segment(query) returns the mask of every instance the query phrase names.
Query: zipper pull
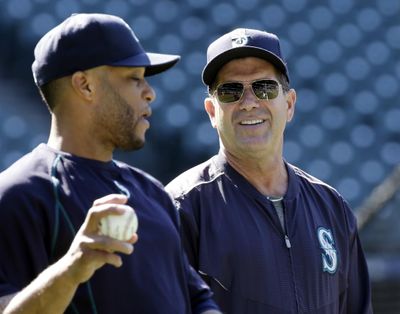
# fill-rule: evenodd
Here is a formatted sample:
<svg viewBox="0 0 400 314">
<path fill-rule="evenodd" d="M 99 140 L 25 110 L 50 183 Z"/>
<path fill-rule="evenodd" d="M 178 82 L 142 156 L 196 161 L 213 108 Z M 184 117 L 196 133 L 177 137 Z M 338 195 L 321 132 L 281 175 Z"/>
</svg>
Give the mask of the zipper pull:
<svg viewBox="0 0 400 314">
<path fill-rule="evenodd" d="M 288 249 L 291 248 L 291 244 L 288 236 L 286 234 L 285 236 L 285 242 L 286 246 Z"/>
</svg>

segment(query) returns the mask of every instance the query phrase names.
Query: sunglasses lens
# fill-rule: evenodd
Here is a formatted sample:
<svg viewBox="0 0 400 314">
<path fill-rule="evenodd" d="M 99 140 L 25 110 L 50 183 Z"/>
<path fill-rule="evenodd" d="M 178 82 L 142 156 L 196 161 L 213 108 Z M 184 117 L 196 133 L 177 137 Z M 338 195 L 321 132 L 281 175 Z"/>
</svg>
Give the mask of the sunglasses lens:
<svg viewBox="0 0 400 314">
<path fill-rule="evenodd" d="M 260 99 L 264 100 L 265 99 L 271 100 L 277 97 L 279 93 L 279 83 L 273 80 L 260 80 L 252 83 L 252 87 L 255 95 Z"/>
<path fill-rule="evenodd" d="M 221 85 L 217 88 L 217 94 L 218 100 L 222 103 L 229 103 L 239 101 L 243 93 L 243 84 L 241 83 L 237 83 L 233 82 L 231 83 L 225 83 Z"/>
</svg>

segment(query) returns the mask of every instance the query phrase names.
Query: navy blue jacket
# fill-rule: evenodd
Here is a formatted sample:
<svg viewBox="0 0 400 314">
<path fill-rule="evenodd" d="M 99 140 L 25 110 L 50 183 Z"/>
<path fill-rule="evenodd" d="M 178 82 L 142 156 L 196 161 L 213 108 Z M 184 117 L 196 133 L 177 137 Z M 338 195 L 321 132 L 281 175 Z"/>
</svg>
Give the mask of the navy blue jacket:
<svg viewBox="0 0 400 314">
<path fill-rule="evenodd" d="M 94 200 L 111 193 L 130 193 L 128 204 L 134 208 L 138 216 L 139 224 L 138 234 L 140 239 L 135 245 L 135 252 L 128 256 L 122 254 L 123 266 L 119 269 L 108 264 L 97 270 L 88 282 L 80 285 L 66 313 L 151 314 L 177 314 L 200 313 L 207 309 L 216 308 L 215 304 L 211 299 L 211 292 L 198 275 L 190 266 L 184 253 L 180 238 L 177 213 L 172 201 L 159 182 L 140 170 L 118 162 L 103 162 L 86 159 L 55 151 L 42 144 L 5 171 L 0 174 L 0 296 L 16 292 L 28 285 L 39 273 L 66 253 L 76 232 L 83 222 L 87 212 Z"/>
<path fill-rule="evenodd" d="M 190 261 L 214 291 L 215 299 L 223 311 L 229 314 L 262 314 L 309 313 L 328 314 L 347 313 L 352 314 L 371 313 L 370 286 L 367 267 L 357 231 L 355 218 L 348 205 L 334 189 L 286 162 L 289 180 L 287 192 L 283 200 L 286 233 L 281 226 L 273 204 L 227 163 L 222 153 L 182 174 L 165 187 L 173 197 L 180 211 L 184 244 Z"/>
</svg>

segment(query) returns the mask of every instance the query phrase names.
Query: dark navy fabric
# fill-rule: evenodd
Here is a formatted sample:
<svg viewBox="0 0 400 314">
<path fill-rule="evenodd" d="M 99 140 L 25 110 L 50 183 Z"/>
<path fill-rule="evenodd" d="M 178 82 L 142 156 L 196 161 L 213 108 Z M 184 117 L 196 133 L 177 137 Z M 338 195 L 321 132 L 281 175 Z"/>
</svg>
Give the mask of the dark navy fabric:
<svg viewBox="0 0 400 314">
<path fill-rule="evenodd" d="M 146 67 L 145 76 L 157 74 L 170 68 L 179 60 L 181 56 L 145 52 L 134 32 L 125 21 L 115 15 L 92 13 L 81 13 L 72 15 L 60 24 L 52 29 L 41 38 L 37 44 L 34 51 L 35 59 L 32 65 L 34 79 L 37 85 L 41 86 L 53 80 L 72 74 L 77 71 L 82 71 L 102 65 L 134 67 Z"/>
<path fill-rule="evenodd" d="M 180 212 L 184 245 L 190 261 L 194 267 L 203 277 L 215 294 L 215 299 L 223 311 L 229 314 L 281 314 L 298 313 L 329 314 L 346 313 L 351 314 L 372 313 L 370 301 L 370 287 L 367 266 L 357 232 L 355 218 L 348 205 L 334 189 L 286 162 L 289 180 L 288 189 L 283 201 L 287 242 L 272 202 L 259 192 L 226 162 L 222 153 L 182 174 L 166 186 L 167 191 L 172 195 Z M 328 233 L 333 241 L 327 244 L 326 239 Z M 333 267 L 324 268 L 325 261 Z"/>
<path fill-rule="evenodd" d="M 84 220 L 87 210 L 91 207 L 94 200 L 110 193 L 120 193 L 125 189 L 130 191 L 129 205 L 135 209 L 139 222 L 139 240 L 135 245 L 135 252 L 129 256 L 122 255 L 123 265 L 120 269 L 107 265 L 97 270 L 88 283 L 80 285 L 72 302 L 66 313 L 95 313 L 97 308 L 97 313 L 179 314 L 200 313 L 207 309 L 217 308 L 211 299 L 211 292 L 194 270 L 189 266 L 180 239 L 177 213 L 172 201 L 159 182 L 144 172 L 119 162 L 103 162 L 80 158 L 52 150 L 43 143 L 0 175 L 0 297 L 20 290 L 34 279 L 39 273 L 66 253 L 76 232 Z"/>
</svg>

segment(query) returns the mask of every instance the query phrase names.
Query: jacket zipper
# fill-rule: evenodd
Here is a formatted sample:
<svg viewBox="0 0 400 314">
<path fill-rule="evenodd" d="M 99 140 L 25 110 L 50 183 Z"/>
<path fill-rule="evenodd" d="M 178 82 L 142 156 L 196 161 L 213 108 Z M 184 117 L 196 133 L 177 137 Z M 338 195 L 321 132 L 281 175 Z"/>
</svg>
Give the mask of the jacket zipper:
<svg viewBox="0 0 400 314">
<path fill-rule="evenodd" d="M 291 243 L 289 238 L 287 234 L 286 233 L 284 237 L 285 243 L 287 248 L 290 249 L 291 247 Z"/>
</svg>

